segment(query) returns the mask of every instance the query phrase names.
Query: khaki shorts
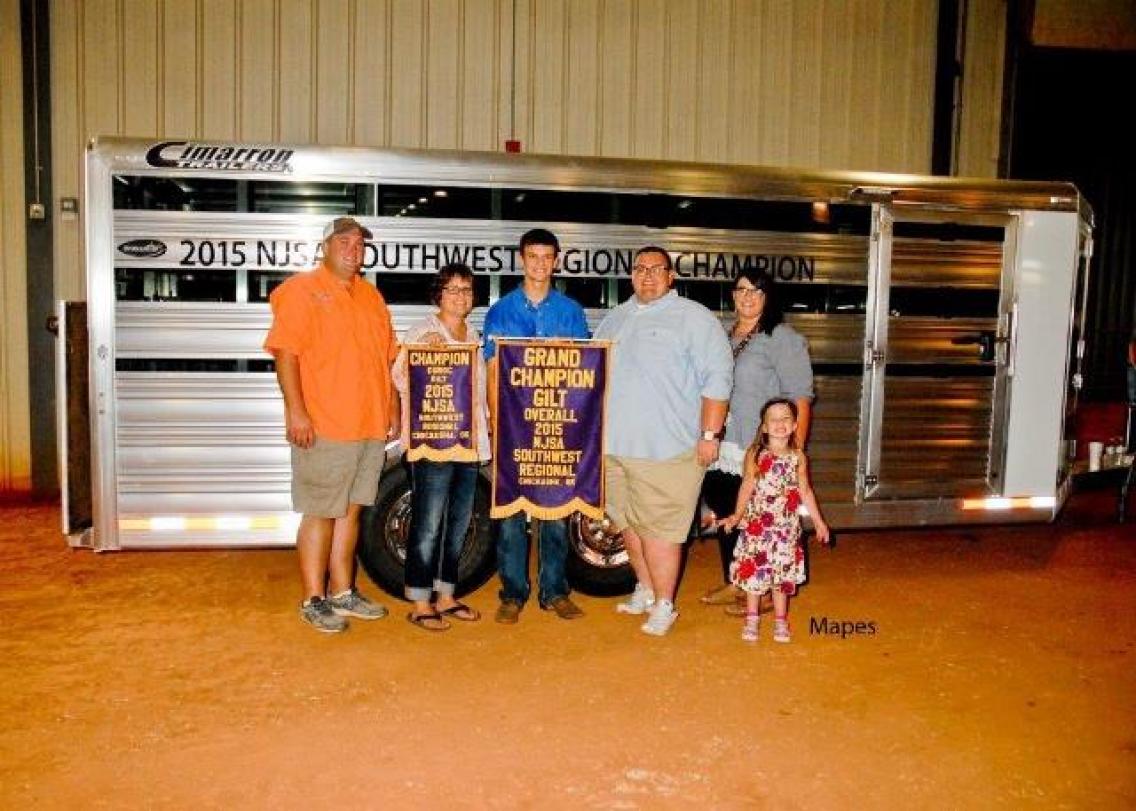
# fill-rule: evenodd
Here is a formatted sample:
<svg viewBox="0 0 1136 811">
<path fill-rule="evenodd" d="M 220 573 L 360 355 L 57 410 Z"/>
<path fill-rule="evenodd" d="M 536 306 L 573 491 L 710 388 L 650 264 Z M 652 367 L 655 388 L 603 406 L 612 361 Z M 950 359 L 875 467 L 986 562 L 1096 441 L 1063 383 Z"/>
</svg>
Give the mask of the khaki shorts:
<svg viewBox="0 0 1136 811">
<path fill-rule="evenodd" d="M 705 470 L 692 451 L 666 460 L 635 459 L 610 455 L 606 457 L 606 511 L 619 532 L 630 526 L 640 537 L 683 544 L 688 538 Z"/>
<path fill-rule="evenodd" d="M 335 441 L 317 437 L 310 448 L 291 447 L 292 484 L 291 490 L 294 511 L 311 517 L 338 518 L 346 515 L 348 504 L 372 505 L 376 497 L 379 480 L 385 458 L 385 442 L 381 440 Z"/>
</svg>

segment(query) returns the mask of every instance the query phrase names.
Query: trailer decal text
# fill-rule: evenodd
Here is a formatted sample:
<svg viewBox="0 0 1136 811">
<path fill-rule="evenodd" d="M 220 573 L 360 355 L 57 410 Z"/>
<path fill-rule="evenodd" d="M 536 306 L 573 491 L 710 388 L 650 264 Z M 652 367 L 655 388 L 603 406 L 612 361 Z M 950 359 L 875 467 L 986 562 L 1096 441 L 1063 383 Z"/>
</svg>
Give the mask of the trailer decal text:
<svg viewBox="0 0 1136 811">
<path fill-rule="evenodd" d="M 241 146 L 180 141 L 166 141 L 155 145 L 146 152 L 146 162 L 153 167 L 200 170 L 224 170 L 278 172 L 288 173 L 292 171 L 291 160 L 294 154 L 292 149 L 262 146 Z"/>
</svg>

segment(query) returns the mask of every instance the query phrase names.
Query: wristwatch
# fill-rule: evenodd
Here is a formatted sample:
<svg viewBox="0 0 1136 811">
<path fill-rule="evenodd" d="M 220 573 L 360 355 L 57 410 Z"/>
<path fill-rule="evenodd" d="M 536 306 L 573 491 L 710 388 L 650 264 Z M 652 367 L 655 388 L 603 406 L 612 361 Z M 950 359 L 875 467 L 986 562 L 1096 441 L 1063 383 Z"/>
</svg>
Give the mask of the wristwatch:
<svg viewBox="0 0 1136 811">
<path fill-rule="evenodd" d="M 719 441 L 722 433 L 708 429 L 706 429 L 701 432 L 700 440 L 711 441 Z"/>
</svg>

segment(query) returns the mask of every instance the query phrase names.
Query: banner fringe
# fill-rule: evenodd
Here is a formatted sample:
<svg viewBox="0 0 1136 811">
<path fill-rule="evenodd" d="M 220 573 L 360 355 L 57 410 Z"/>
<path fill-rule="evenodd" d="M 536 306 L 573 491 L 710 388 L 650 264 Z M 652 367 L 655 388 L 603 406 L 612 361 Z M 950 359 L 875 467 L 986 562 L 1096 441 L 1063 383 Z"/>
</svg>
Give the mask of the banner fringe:
<svg viewBox="0 0 1136 811">
<path fill-rule="evenodd" d="M 602 520 L 604 516 L 604 510 L 588 503 L 580 497 L 575 497 L 565 504 L 554 507 L 545 507 L 535 504 L 526 497 L 521 497 L 505 505 L 493 505 L 489 516 L 494 519 L 507 518 L 519 512 L 524 511 L 534 518 L 541 520 L 557 520 L 567 517 L 576 512 L 595 520 Z"/>
</svg>

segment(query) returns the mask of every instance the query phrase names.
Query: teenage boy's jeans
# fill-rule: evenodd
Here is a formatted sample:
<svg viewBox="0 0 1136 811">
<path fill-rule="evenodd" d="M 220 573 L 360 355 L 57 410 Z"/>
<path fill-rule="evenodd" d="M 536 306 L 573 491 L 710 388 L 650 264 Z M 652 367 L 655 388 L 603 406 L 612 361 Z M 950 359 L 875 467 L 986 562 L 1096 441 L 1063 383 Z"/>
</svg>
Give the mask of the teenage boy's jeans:
<svg viewBox="0 0 1136 811">
<path fill-rule="evenodd" d="M 412 514 L 407 549 L 405 577 L 407 599 L 425 601 L 430 599 L 431 593 L 452 594 L 458 577 L 458 563 L 472 515 L 478 472 L 478 463 L 421 461 L 410 463 L 413 489 L 411 499 Z"/>
<path fill-rule="evenodd" d="M 524 604 L 530 593 L 528 570 L 529 543 L 526 513 L 522 512 L 497 522 L 498 539 L 497 544 L 498 570 L 503 585 L 499 595 L 501 600 L 512 600 Z M 567 596 L 569 591 L 565 569 L 568 550 L 567 519 L 540 522 L 538 547 L 539 577 L 538 600 L 543 607 L 559 597 Z"/>
</svg>

